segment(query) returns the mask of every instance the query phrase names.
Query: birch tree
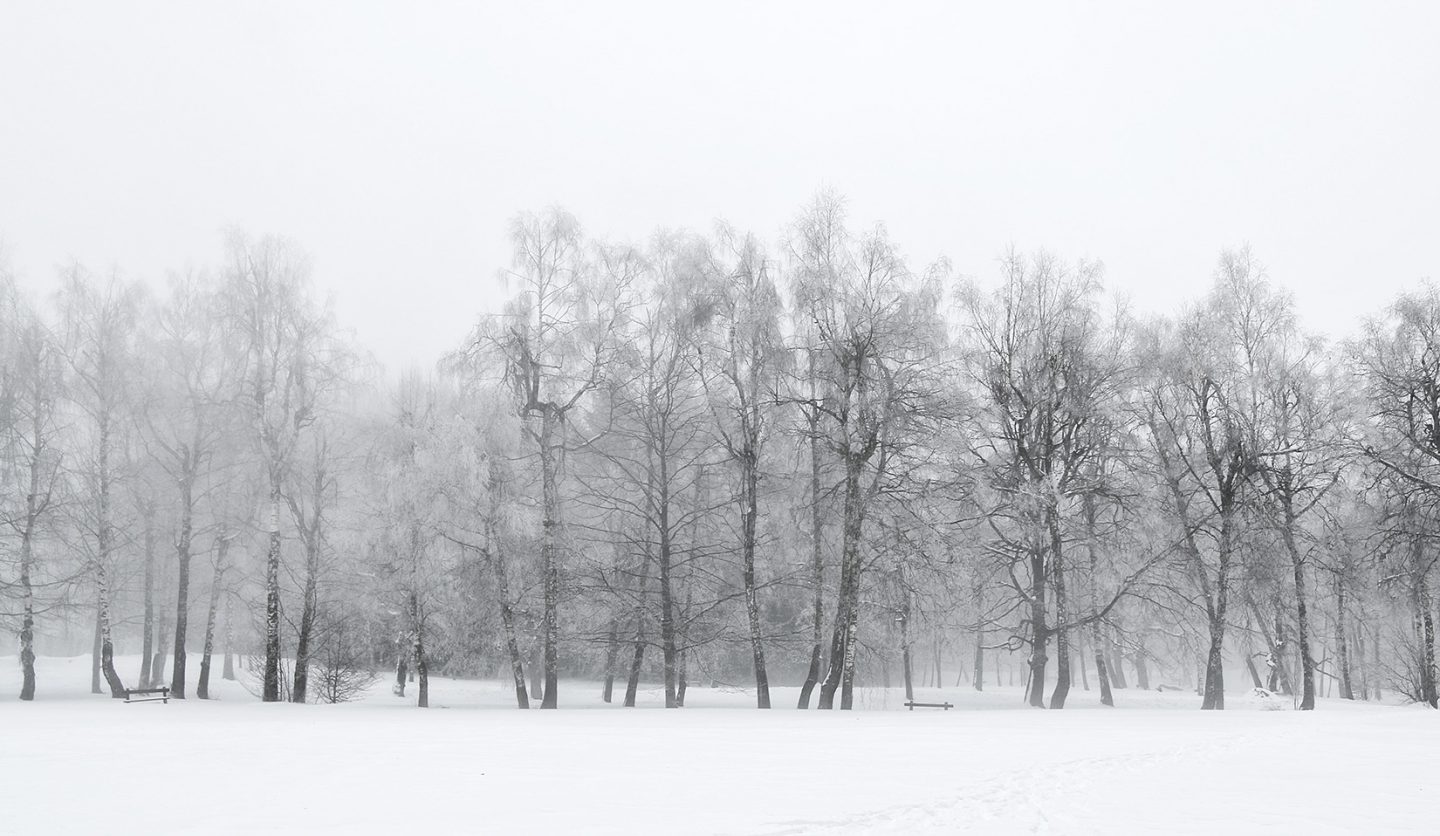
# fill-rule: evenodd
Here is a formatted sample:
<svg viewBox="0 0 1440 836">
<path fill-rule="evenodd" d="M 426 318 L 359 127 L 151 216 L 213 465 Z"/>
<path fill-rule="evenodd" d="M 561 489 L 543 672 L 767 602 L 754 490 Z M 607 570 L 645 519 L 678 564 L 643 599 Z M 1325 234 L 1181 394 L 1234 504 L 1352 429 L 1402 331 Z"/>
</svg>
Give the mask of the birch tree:
<svg viewBox="0 0 1440 836">
<path fill-rule="evenodd" d="M 56 513 L 64 495 L 64 458 L 61 408 L 64 358 L 53 334 L 15 291 L 4 275 L 0 275 L 0 428 L 1 472 L 0 518 L 18 543 L 17 585 L 20 597 L 19 656 L 21 671 L 20 700 L 32 701 L 37 693 L 35 641 L 37 617 L 45 606 L 41 546 L 46 538 L 55 534 Z"/>
<path fill-rule="evenodd" d="M 856 240 L 845 230 L 843 204 L 838 198 L 824 193 L 796 221 L 790 244 L 795 296 L 814 330 L 822 395 L 817 407 L 822 417 L 822 442 L 843 469 L 840 577 L 830 642 L 828 672 L 820 687 L 819 708 L 832 709 L 838 691 L 842 710 L 852 707 L 864 562 L 865 524 L 872 504 L 886 484 L 906 447 L 916 441 L 930 416 L 937 389 L 931 377 L 939 347 L 944 343 L 937 310 L 938 286 L 916 281 L 880 227 Z"/>
<path fill-rule="evenodd" d="M 1364 456 L 1385 476 L 1394 504 L 1402 508 L 1408 534 L 1402 565 L 1415 625 L 1417 656 L 1413 665 L 1418 699 L 1434 707 L 1438 704 L 1431 576 L 1436 559 L 1423 531 L 1429 527 L 1416 521 L 1433 518 L 1433 509 L 1440 500 L 1440 290 L 1428 283 L 1419 290 L 1402 294 L 1383 315 L 1368 322 L 1363 336 L 1353 347 L 1353 362 L 1364 383 L 1370 431 L 1361 440 Z"/>
<path fill-rule="evenodd" d="M 113 698 L 124 698 L 125 688 L 114 667 L 112 595 L 116 552 L 124 536 L 117 519 L 116 488 L 127 477 L 122 466 L 130 430 L 133 426 L 135 346 L 141 289 L 115 276 L 99 282 L 78 265 L 68 270 L 59 299 L 66 357 L 73 381 L 72 398 L 82 417 L 87 450 L 77 463 L 84 500 L 75 508 L 96 590 L 101 673 Z"/>
<path fill-rule="evenodd" d="M 517 411 L 526 421 L 526 433 L 536 448 L 542 488 L 541 557 L 543 580 L 542 626 L 544 686 L 541 708 L 556 708 L 559 661 L 563 504 L 561 462 L 566 446 L 567 427 L 589 395 L 603 380 L 630 306 L 630 286 L 640 265 L 632 257 L 600 258 L 585 244 L 578 222 L 568 213 L 555 207 L 539 215 L 521 215 L 511 224 L 512 264 L 503 276 L 521 287 L 502 314 L 483 318 L 463 355 L 473 373 L 484 376 L 495 363 L 512 393 Z"/>
<path fill-rule="evenodd" d="M 309 269 L 305 258 L 292 243 L 273 237 L 254 239 L 236 232 L 229 235 L 226 298 L 230 327 L 244 346 L 243 383 L 239 401 L 248 416 L 256 457 L 264 477 L 264 509 L 259 516 L 266 538 L 264 581 L 264 662 L 261 699 L 271 702 L 281 701 L 281 569 L 286 478 L 293 465 L 299 441 L 316 419 L 307 376 L 312 373 L 318 317 L 305 293 Z"/>
<path fill-rule="evenodd" d="M 1148 430 L 1169 499 L 1169 508 L 1187 559 L 1185 571 L 1194 585 L 1207 623 L 1208 645 L 1204 652 L 1203 709 L 1224 709 L 1224 642 L 1230 615 L 1231 593 L 1237 574 L 1250 511 L 1255 511 L 1262 487 L 1260 442 L 1256 433 L 1263 401 L 1262 363 L 1274 338 L 1289 323 L 1290 311 L 1270 296 L 1247 249 L 1222 253 L 1213 290 L 1203 304 L 1187 313 L 1179 325 L 1143 346 L 1152 361 L 1152 375 L 1143 392 Z"/>
<path fill-rule="evenodd" d="M 702 366 L 710 366 L 703 378 L 711 393 L 718 434 L 738 478 L 739 541 L 746 616 L 759 708 L 771 708 L 756 568 L 762 470 L 767 445 L 773 432 L 773 414 L 786 355 L 780 330 L 782 306 L 773 275 L 774 268 L 754 236 L 742 236 L 723 226 L 717 235 L 718 258 L 712 258 L 709 271 L 715 282 L 716 319 L 709 349 L 701 349 Z"/>
<path fill-rule="evenodd" d="M 238 371 L 214 292 L 203 277 L 192 274 L 173 278 L 169 296 L 154 318 L 154 333 L 149 353 L 156 359 L 156 376 L 147 392 L 144 414 L 149 455 L 164 473 L 174 493 L 177 525 L 174 543 L 177 571 L 171 695 L 179 699 L 186 698 L 191 575 L 195 539 L 203 524 L 198 514 L 215 462 L 217 450 L 231 425 L 225 413 L 234 397 L 233 384 Z M 147 538 L 153 525 L 147 515 Z"/>
</svg>

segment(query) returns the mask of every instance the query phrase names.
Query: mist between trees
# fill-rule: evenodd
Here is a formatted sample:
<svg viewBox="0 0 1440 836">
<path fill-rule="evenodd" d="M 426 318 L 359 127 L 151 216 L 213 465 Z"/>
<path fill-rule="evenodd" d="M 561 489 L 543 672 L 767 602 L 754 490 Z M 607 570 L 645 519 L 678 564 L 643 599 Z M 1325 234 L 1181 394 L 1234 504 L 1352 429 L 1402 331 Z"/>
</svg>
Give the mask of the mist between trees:
<svg viewBox="0 0 1440 836">
<path fill-rule="evenodd" d="M 1042 251 L 1004 253 L 991 277 L 961 278 L 942 260 L 922 268 L 899 254 L 883 228 L 849 228 L 841 199 L 823 192 L 772 242 L 719 224 L 708 234 L 660 231 L 641 246 L 591 240 L 563 209 L 516 217 L 505 309 L 482 316 L 433 371 L 386 378 L 315 299 L 303 250 L 285 239 L 229 233 L 215 267 L 172 277 L 162 290 L 72 265 L 53 299 L 28 300 L 0 275 L 0 604 L 19 649 L 23 701 L 43 696 L 34 656 L 91 652 L 95 693 L 167 683 L 176 697 L 208 697 L 214 657 L 264 701 L 345 701 L 385 677 L 426 706 L 431 673 L 512 679 L 518 707 L 556 707 L 561 682 L 631 706 L 642 683 L 663 685 L 666 706 L 684 706 L 688 684 L 745 688 L 768 709 L 771 683 L 801 686 L 798 707 L 852 708 L 855 686 L 1022 685 L 1031 705 L 1062 709 L 1071 698 L 1111 703 L 1123 687 L 1193 689 L 1197 707 L 1224 709 L 1226 686 L 1291 694 L 1307 709 L 1322 695 L 1375 700 L 1387 692 L 1436 706 L 1433 575 L 1440 496 L 1440 292 L 1425 284 L 1376 312 L 1353 343 L 1330 344 L 1306 332 L 1289 297 L 1247 248 L 1220 253 L 1209 291 L 1174 317 L 1138 317 L 1102 289 L 1102 266 Z M 140 656 L 139 670 L 116 669 L 120 653 Z"/>
</svg>

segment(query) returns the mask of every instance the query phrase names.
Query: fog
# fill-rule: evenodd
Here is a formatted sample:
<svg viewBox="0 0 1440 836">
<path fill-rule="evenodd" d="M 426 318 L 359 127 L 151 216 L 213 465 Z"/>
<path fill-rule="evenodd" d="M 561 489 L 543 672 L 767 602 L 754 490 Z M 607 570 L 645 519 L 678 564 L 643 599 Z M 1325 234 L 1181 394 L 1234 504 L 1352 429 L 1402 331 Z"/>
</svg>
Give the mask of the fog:
<svg viewBox="0 0 1440 836">
<path fill-rule="evenodd" d="M 509 258 L 503 227 L 514 211 L 564 204 L 597 236 L 642 242 L 660 225 L 707 230 L 715 218 L 771 236 L 819 186 L 844 192 L 857 220 L 886 222 L 913 260 L 948 256 L 959 272 L 991 280 L 1006 247 L 1041 248 L 1105 261 L 1107 285 L 1129 294 L 1140 309 L 1171 313 L 1188 290 L 1206 282 L 1217 250 L 1250 243 L 1272 275 L 1293 289 L 1312 328 L 1337 335 L 1351 328 L 1350 314 L 1433 272 L 1440 186 L 1440 111 L 1428 106 L 1440 77 L 1435 4 L 1213 3 L 1183 9 L 1166 4 L 908 4 L 898 10 L 843 3 L 606 4 L 380 3 L 113 4 L 7 4 L 0 22 L 0 231 L 14 269 L 29 286 L 47 287 L 71 258 L 158 281 L 169 271 L 217 260 L 225 227 L 293 236 L 313 255 L 317 285 L 334 293 L 342 320 L 393 369 L 428 366 L 505 294 L 494 276 Z"/>
</svg>

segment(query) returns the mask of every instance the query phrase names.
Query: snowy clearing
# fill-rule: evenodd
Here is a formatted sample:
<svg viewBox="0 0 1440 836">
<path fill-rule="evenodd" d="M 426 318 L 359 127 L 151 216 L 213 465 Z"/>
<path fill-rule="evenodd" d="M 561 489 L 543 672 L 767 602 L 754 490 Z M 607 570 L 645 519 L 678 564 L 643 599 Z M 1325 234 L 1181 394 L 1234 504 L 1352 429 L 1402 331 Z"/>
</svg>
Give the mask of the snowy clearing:
<svg viewBox="0 0 1440 836">
<path fill-rule="evenodd" d="M 692 687 L 685 710 L 655 710 L 656 691 L 643 694 L 650 707 L 631 711 L 603 704 L 593 683 L 562 682 L 562 708 L 557 712 L 507 710 L 504 683 L 432 679 L 432 710 L 421 711 L 377 685 L 364 702 L 330 707 L 258 703 L 237 682 L 219 682 L 219 700 L 128 705 L 88 693 L 89 659 L 41 659 L 41 693 L 36 703 L 0 702 L 0 801 L 9 833 L 97 833 L 119 824 L 152 833 L 217 832 L 394 833 L 410 827 L 437 833 L 1000 833 L 1431 832 L 1440 755 L 1440 715 L 1425 708 L 1324 702 L 1316 712 L 1262 711 L 1239 693 L 1225 713 L 1199 712 L 1193 694 L 1124 691 L 1116 710 L 1083 710 L 1093 701 L 1081 690 L 1065 712 L 1022 710 L 1019 689 L 943 691 L 957 710 L 903 711 L 899 694 L 865 691 L 857 712 L 755 711 L 746 692 Z M 0 659 L 0 688 L 15 691 L 14 657 Z M 796 689 L 780 688 L 778 703 L 793 705 Z M 139 662 L 120 658 L 123 671 Z"/>
</svg>

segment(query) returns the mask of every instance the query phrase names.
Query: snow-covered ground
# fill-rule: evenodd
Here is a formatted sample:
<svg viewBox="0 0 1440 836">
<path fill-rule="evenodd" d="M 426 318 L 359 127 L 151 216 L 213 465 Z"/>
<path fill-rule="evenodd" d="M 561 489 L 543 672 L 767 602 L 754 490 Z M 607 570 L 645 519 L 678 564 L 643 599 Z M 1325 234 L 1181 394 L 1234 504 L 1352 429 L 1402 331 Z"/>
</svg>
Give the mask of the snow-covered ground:
<svg viewBox="0 0 1440 836">
<path fill-rule="evenodd" d="M 89 658 L 40 660 L 40 698 L 30 705 L 18 702 L 18 667 L 13 656 L 0 660 L 0 833 L 80 833 L 727 833 L 760 834 L 851 833 L 1433 833 L 1440 795 L 1440 714 L 1425 708 L 1323 701 L 1316 712 L 1264 711 L 1242 691 L 1232 692 L 1226 712 L 1199 712 L 1191 694 L 1120 691 L 1115 710 L 1023 710 L 1018 689 L 922 691 L 921 698 L 948 698 L 958 709 L 904 711 L 898 692 L 863 691 L 853 712 L 756 711 L 746 691 L 691 687 L 686 710 L 654 710 L 660 694 L 647 689 L 641 710 L 605 705 L 594 682 L 561 682 L 561 708 L 590 710 L 514 711 L 504 683 L 435 679 L 428 712 L 378 686 L 361 702 L 338 706 L 260 704 L 238 683 L 217 681 L 218 701 L 128 704 L 89 694 Z M 1094 693 L 1076 690 L 1071 707 L 1087 709 L 1097 701 Z M 798 689 L 777 688 L 774 703 L 793 707 Z M 121 658 L 121 674 L 132 679 L 139 661 Z"/>
</svg>

